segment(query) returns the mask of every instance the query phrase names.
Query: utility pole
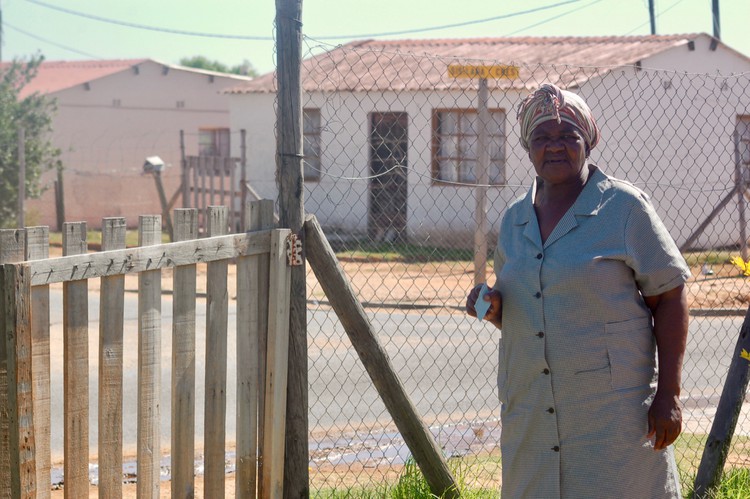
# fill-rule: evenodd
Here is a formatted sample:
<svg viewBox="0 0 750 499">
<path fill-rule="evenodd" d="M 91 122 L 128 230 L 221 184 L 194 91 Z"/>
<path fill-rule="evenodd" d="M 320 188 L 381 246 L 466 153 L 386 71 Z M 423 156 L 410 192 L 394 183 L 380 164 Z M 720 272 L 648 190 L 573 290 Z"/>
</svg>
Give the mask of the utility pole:
<svg viewBox="0 0 750 499">
<path fill-rule="evenodd" d="M 651 35 L 655 35 L 656 33 L 655 10 L 655 0 L 649 0 L 649 7 L 650 23 Z"/>
<path fill-rule="evenodd" d="M 720 25 L 719 4 L 719 0 L 712 0 L 712 8 L 713 30 L 713 35 L 717 40 L 721 40 Z"/>
<path fill-rule="evenodd" d="M 278 89 L 277 94 L 277 146 L 276 161 L 279 192 L 280 226 L 287 228 L 304 244 L 304 183 L 302 171 L 302 158 L 303 152 L 301 86 L 300 80 L 302 29 L 302 0 L 276 0 L 277 68 Z M 306 307 L 306 266 L 304 256 L 300 265 L 293 266 L 291 270 L 290 321 L 287 388 L 286 429 L 284 464 L 283 497 L 287 499 L 305 499 L 309 497 L 308 399 Z"/>
</svg>

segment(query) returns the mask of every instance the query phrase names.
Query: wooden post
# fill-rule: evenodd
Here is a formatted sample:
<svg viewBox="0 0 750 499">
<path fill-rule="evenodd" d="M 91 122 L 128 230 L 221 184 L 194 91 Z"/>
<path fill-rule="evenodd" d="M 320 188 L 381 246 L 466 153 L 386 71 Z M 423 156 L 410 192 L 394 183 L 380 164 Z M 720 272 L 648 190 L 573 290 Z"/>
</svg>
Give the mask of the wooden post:
<svg viewBox="0 0 750 499">
<path fill-rule="evenodd" d="M 740 133 L 735 128 L 734 137 L 735 179 L 738 203 L 740 244 L 740 250 L 743 260 L 747 260 L 748 256 L 748 243 L 746 231 L 745 204 L 745 197 L 747 186 L 745 182 L 744 172 L 742 166 L 740 154 Z"/>
<path fill-rule="evenodd" d="M 55 187 L 55 196 L 56 216 L 57 230 L 62 232 L 65 218 L 63 172 L 61 168 L 57 168 L 57 178 L 54 185 Z"/>
<path fill-rule="evenodd" d="M 307 258 L 327 297 L 343 326 L 372 381 L 421 470 L 433 494 L 438 497 L 459 498 L 459 491 L 440 450 L 427 427 L 423 424 L 391 364 L 385 349 L 380 345 L 376 334 L 344 273 L 317 220 L 312 215 L 305 223 Z"/>
<path fill-rule="evenodd" d="M 23 127 L 19 127 L 18 132 L 18 199 L 17 228 L 25 228 L 25 203 L 26 181 L 25 147 L 25 130 Z"/>
<path fill-rule="evenodd" d="M 205 407 L 204 429 L 205 481 L 204 497 L 222 499 L 224 495 L 225 481 L 225 441 L 227 365 L 227 326 L 228 320 L 227 259 L 207 263 L 206 334 Z M 210 206 L 207 213 L 207 233 L 208 237 L 225 235 L 227 231 L 227 206 Z"/>
<path fill-rule="evenodd" d="M 246 215 L 246 208 L 248 205 L 246 184 L 247 180 L 247 156 L 246 133 L 246 129 L 241 129 L 240 132 L 241 141 L 240 145 L 241 149 L 240 166 L 241 170 L 240 175 L 240 185 L 239 185 L 241 201 L 241 214 L 240 227 L 244 230 L 248 230 L 248 225 L 245 219 Z"/>
<path fill-rule="evenodd" d="M 162 210 L 162 216 L 165 218 L 166 228 L 170 238 L 170 241 L 174 241 L 174 231 L 169 210 L 170 210 L 162 182 L 160 172 L 154 171 L 153 173 L 159 197 Z M 161 240 L 156 244 L 161 244 Z"/>
<path fill-rule="evenodd" d="M 734 351 L 717 409 L 696 476 L 694 487 L 694 495 L 696 499 L 711 497 L 712 492 L 719 484 L 728 452 L 750 379 L 750 360 L 746 357 L 750 349 L 750 306 L 746 313 Z"/>
<path fill-rule="evenodd" d="M 190 178 L 186 156 L 184 134 L 184 130 L 180 130 L 180 144 L 181 162 L 180 160 L 181 168 L 181 185 L 182 207 L 185 208 L 190 208 L 190 195 L 189 186 Z"/>
<path fill-rule="evenodd" d="M 6 329 L 3 325 L 0 329 L 0 408 L 9 408 L 5 410 L 0 410 L 0 498 L 11 497 L 11 474 L 18 472 L 12 470 L 10 457 L 11 449 L 10 439 L 11 435 L 11 418 L 9 396 L 8 371 L 9 353 L 7 346 L 8 341 Z M 0 229 L 0 264 L 24 261 L 24 229 Z M 4 305 L 5 299 L 0 304 L 3 309 L 0 321 L 6 321 Z M 10 318 L 6 320 L 14 320 Z"/>
<path fill-rule="evenodd" d="M 137 496 L 142 499 L 158 499 L 160 488 L 160 387 L 161 363 L 161 270 L 149 270 L 140 273 L 138 280 L 138 397 L 137 446 Z M 161 244 L 161 217 L 157 215 L 139 216 L 139 246 L 147 246 Z"/>
<path fill-rule="evenodd" d="M 488 127 L 490 119 L 488 105 L 489 95 L 487 78 L 480 78 L 478 85 L 478 112 L 479 124 L 478 151 L 475 194 L 476 194 L 474 248 L 474 285 L 486 282 L 487 250 L 487 211 L 486 207 L 487 187 L 489 180 L 488 174 L 490 162 Z"/>
<path fill-rule="evenodd" d="M 89 463 L 89 369 L 88 338 L 88 279 L 65 282 L 63 286 L 64 389 L 64 454 L 65 498 L 73 498 L 88 497 L 89 489 L 88 467 Z M 63 238 L 63 256 L 87 253 L 86 222 L 64 223 Z"/>
<path fill-rule="evenodd" d="M 38 285 L 31 288 L 32 331 L 32 351 L 33 405 L 36 453 L 36 469 L 37 499 L 50 498 L 51 469 L 50 438 L 50 324 L 49 285 Z M 49 227 L 30 227 L 25 230 L 25 260 L 43 260 L 49 258 Z"/>
<path fill-rule="evenodd" d="M 122 498 L 122 454 L 123 436 L 122 432 L 123 396 L 123 351 L 124 293 L 125 279 L 124 275 L 101 277 L 99 320 L 99 377 L 98 422 L 99 488 L 100 497 L 115 498 Z M 102 251 L 125 249 L 126 223 L 125 218 L 103 218 L 102 223 Z"/>
<path fill-rule="evenodd" d="M 277 102 L 277 150 L 276 161 L 279 186 L 280 226 L 290 229 L 304 243 L 304 185 L 302 167 L 303 148 L 301 90 L 300 79 L 302 23 L 302 0 L 276 0 L 277 68 L 278 83 Z M 295 402 L 287 404 L 284 497 L 295 498 L 309 497 L 308 400 L 306 313 L 306 267 L 304 263 L 291 269 L 290 331 L 289 346 L 288 400 Z"/>
<path fill-rule="evenodd" d="M 237 308 L 237 373 L 236 466 L 235 491 L 237 499 L 263 497 L 262 488 L 256 492 L 258 485 L 258 454 L 262 455 L 264 400 L 260 396 L 265 385 L 265 372 L 268 320 L 269 256 L 265 254 L 241 257 L 237 261 L 237 303 L 244 305 Z M 265 200 L 245 205 L 242 218 L 247 225 L 242 228 L 246 231 L 269 229 L 273 227 L 273 201 Z"/>
<path fill-rule="evenodd" d="M 291 496 L 286 488 L 285 457 L 285 450 L 288 440 L 286 435 L 287 407 L 294 404 L 294 399 L 288 399 L 287 383 L 289 370 L 288 361 L 290 331 L 289 327 L 291 271 L 287 265 L 286 242 L 290 232 L 286 230 L 275 230 L 272 234 L 270 257 L 267 360 L 266 367 L 265 386 L 264 429 L 262 481 L 263 497 L 274 499 Z"/>
<path fill-rule="evenodd" d="M 36 480 L 35 445 L 33 419 L 33 397 L 31 345 L 31 274 L 27 265 L 19 264 L 3 264 L 0 268 L 0 337 L 4 346 L 0 352 L 7 367 L 7 405 L 2 409 L 7 410 L 9 450 L 9 481 L 3 487 L 10 492 L 6 497 L 25 499 L 35 498 L 37 485 Z"/>
<path fill-rule="evenodd" d="M 195 355 L 196 313 L 196 264 L 179 266 L 174 269 L 173 288 L 172 366 L 171 441 L 172 498 L 190 499 L 195 496 L 194 469 L 195 449 Z M 195 208 L 175 210 L 175 241 L 185 241 L 198 239 L 198 212 Z"/>
</svg>

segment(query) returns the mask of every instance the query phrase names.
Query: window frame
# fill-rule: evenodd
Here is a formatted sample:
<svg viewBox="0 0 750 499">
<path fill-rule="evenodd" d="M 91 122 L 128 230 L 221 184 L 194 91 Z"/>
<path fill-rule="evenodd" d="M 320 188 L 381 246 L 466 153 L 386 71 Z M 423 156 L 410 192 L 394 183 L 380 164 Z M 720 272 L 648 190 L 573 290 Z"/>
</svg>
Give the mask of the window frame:
<svg viewBox="0 0 750 499">
<path fill-rule="evenodd" d="M 465 128 L 461 127 L 467 115 L 478 115 L 478 110 L 474 108 L 434 108 L 432 112 L 431 129 L 431 181 L 432 185 L 439 185 L 446 186 L 459 184 L 468 186 L 477 185 L 477 181 L 466 181 L 460 179 L 460 166 L 461 162 L 471 161 L 478 162 L 478 158 L 465 157 L 461 155 L 461 151 L 469 150 L 471 147 L 461 147 L 470 137 L 479 137 L 476 135 L 465 133 Z M 507 123 L 507 111 L 503 108 L 489 108 L 491 123 L 493 115 L 499 115 L 501 119 L 496 121 L 503 124 L 502 135 L 489 135 L 490 142 L 495 137 L 501 137 L 503 141 L 501 145 L 500 172 L 500 181 L 494 182 L 490 179 L 490 186 L 502 186 L 507 185 L 507 173 L 506 169 L 507 159 L 507 133 L 505 132 Z M 457 125 L 458 129 L 457 133 L 448 135 L 438 133 L 441 113 L 454 113 L 458 117 Z M 458 157 L 439 156 L 442 137 L 457 137 L 457 149 L 459 153 Z M 452 161 L 456 180 L 445 180 L 440 178 L 440 160 L 447 160 Z M 494 158 L 490 158 L 491 164 Z"/>
<path fill-rule="evenodd" d="M 306 182 L 320 182 L 322 174 L 322 138 L 321 134 L 322 128 L 322 113 L 320 108 L 303 108 L 303 180 Z M 305 120 L 312 112 L 317 118 L 317 123 L 313 123 L 313 131 L 308 132 L 305 127 Z M 308 162 L 308 158 L 314 159 L 317 163 L 317 167 L 311 165 L 310 170 L 315 172 L 315 175 L 311 175 L 305 167 Z M 317 145 L 317 151 L 311 151 L 317 154 L 308 154 L 310 150 L 306 147 L 308 143 L 311 144 L 311 148 L 315 149 L 314 145 Z M 308 141 L 308 137 L 313 137 L 313 141 Z"/>
<path fill-rule="evenodd" d="M 229 127 L 199 127 L 198 150 L 198 155 L 209 157 L 213 156 L 220 157 L 231 157 L 231 132 Z M 202 139 L 204 135 L 210 133 L 211 135 L 212 147 L 216 154 L 205 154 L 202 149 L 203 148 Z M 222 142 L 220 137 L 223 132 L 226 137 L 226 151 L 222 151 Z M 226 152 L 226 154 L 222 154 L 222 152 Z"/>
</svg>

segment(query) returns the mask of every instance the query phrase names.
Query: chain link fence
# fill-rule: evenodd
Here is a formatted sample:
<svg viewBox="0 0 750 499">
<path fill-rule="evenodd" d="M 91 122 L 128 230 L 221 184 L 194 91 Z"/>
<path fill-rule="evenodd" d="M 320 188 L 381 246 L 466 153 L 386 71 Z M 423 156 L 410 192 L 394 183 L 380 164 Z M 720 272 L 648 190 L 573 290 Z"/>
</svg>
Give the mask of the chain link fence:
<svg viewBox="0 0 750 499">
<path fill-rule="evenodd" d="M 511 201 L 526 193 L 533 179 L 533 167 L 519 143 L 516 105 L 532 90 L 548 80 L 582 95 L 592 108 L 601 129 L 602 141 L 589 158 L 607 174 L 629 181 L 647 192 L 693 270 L 688 287 L 692 317 L 683 377 L 684 432 L 676 444 L 676 456 L 686 483 L 691 482 L 699 463 L 749 297 L 750 288 L 728 259 L 744 252 L 744 207 L 750 162 L 750 75 L 688 74 L 639 66 L 579 67 L 510 61 L 460 59 L 351 44 L 324 52 L 308 38 L 308 58 L 303 69 L 306 211 L 319 219 L 418 412 L 448 457 L 461 457 L 459 473 L 466 484 L 491 490 L 500 486 L 499 407 L 496 391 L 497 343 L 501 332 L 463 314 L 464 299 L 476 280 L 494 283 L 491 254 L 502 214 Z M 312 492 L 373 487 L 398 477 L 409 454 L 323 292 L 310 271 L 308 324 Z M 449 66 L 501 66 L 518 78 L 486 78 L 488 127 L 483 134 L 478 78 L 446 78 Z M 750 411 L 742 412 L 728 462 L 739 467 L 749 463 Z M 487 268 L 475 268 L 487 256 Z"/>
</svg>

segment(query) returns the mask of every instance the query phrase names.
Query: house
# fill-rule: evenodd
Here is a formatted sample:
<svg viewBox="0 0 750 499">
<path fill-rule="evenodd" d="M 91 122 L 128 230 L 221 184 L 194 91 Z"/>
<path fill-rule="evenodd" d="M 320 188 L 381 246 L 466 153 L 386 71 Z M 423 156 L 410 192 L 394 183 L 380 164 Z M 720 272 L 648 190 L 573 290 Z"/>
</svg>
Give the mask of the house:
<svg viewBox="0 0 750 499">
<path fill-rule="evenodd" d="M 509 202 L 526 192 L 533 179 L 531 164 L 518 142 L 516 108 L 521 99 L 543 82 L 551 82 L 582 95 L 591 106 L 602 130 L 602 141 L 589 158 L 608 173 L 635 183 L 651 195 L 657 209 L 678 244 L 686 243 L 715 208 L 718 214 L 693 240 L 692 246 L 714 247 L 738 242 L 737 203 L 732 195 L 735 179 L 735 130 L 750 140 L 750 59 L 706 34 L 610 37 L 535 37 L 376 41 L 353 42 L 304 59 L 301 70 L 304 114 L 305 206 L 330 231 L 368 234 L 369 238 L 386 239 L 400 236 L 429 245 L 472 246 L 477 206 L 477 162 L 483 155 L 478 146 L 479 80 L 448 67 L 474 71 L 477 66 L 495 68 L 486 77 L 488 118 L 486 163 L 488 168 L 487 217 L 493 231 Z M 250 182 L 263 197 L 275 198 L 275 73 L 229 88 L 232 129 L 245 128 L 248 136 Z M 750 148 L 741 137 L 739 156 L 750 165 Z"/>
<path fill-rule="evenodd" d="M 230 142 L 228 96 L 222 93 L 224 89 L 251 80 L 246 77 L 200 70 L 162 63 L 149 59 L 46 62 L 41 63 L 37 76 L 23 89 L 21 97 L 36 92 L 55 98 L 57 111 L 53 119 L 53 144 L 62 150 L 65 217 L 67 221 L 87 221 L 90 227 L 99 227 L 102 217 L 118 216 L 125 217 L 129 227 L 137 226 L 139 215 L 161 213 L 161 205 L 153 176 L 142 171 L 146 157 L 159 156 L 166 165 L 162 178 L 167 197 L 171 197 L 180 186 L 181 133 L 183 129 L 185 154 L 229 155 Z M 41 181 L 48 189 L 40 200 L 27 200 L 26 223 L 56 226 L 54 183 L 56 172 L 47 172 Z"/>
</svg>

